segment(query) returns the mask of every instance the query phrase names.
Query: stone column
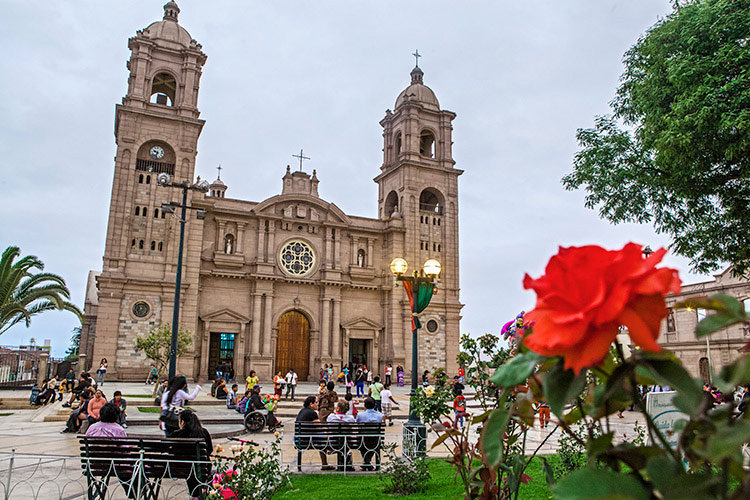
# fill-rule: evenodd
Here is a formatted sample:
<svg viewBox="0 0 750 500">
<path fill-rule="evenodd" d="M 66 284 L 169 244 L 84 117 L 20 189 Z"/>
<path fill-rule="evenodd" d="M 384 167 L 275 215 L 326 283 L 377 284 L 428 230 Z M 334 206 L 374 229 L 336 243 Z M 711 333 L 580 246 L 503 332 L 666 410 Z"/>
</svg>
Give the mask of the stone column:
<svg viewBox="0 0 750 500">
<path fill-rule="evenodd" d="M 322 359 L 327 360 L 330 356 L 329 342 L 330 336 L 330 320 L 329 311 L 330 306 L 329 299 L 324 295 L 321 299 L 321 304 L 322 310 L 320 330 L 321 342 L 320 341 L 321 349 L 320 355 Z"/>
<path fill-rule="evenodd" d="M 244 250 L 243 249 L 244 232 L 246 224 L 244 223 L 237 223 L 237 238 L 235 242 L 236 249 L 235 253 L 242 254 Z"/>
<path fill-rule="evenodd" d="M 355 236 L 352 234 L 349 235 L 350 241 L 350 267 L 355 266 L 357 263 L 357 254 L 356 256 L 357 251 L 355 243 Z"/>
<path fill-rule="evenodd" d="M 251 354 L 256 355 L 260 354 L 261 319 L 261 306 L 262 294 L 257 292 L 253 294 L 254 299 L 252 315 L 252 325 L 251 348 Z"/>
<path fill-rule="evenodd" d="M 273 295 L 267 292 L 265 303 L 263 338 L 261 345 L 261 353 L 267 356 L 274 356 L 271 351 L 272 343 L 272 333 L 273 299 Z"/>
<path fill-rule="evenodd" d="M 201 358 L 200 369 L 201 373 L 198 376 L 207 376 L 211 379 L 210 372 L 213 367 L 209 367 L 209 355 L 210 333 L 210 321 L 204 322 L 204 326 L 202 334 L 199 338 L 201 339 Z"/>
<path fill-rule="evenodd" d="M 335 269 L 340 269 L 340 246 L 342 235 L 341 231 L 339 229 L 338 236 L 334 241 L 334 245 L 333 268 Z"/>
<path fill-rule="evenodd" d="M 366 264 L 365 264 L 367 268 L 372 268 L 373 266 L 374 261 L 373 248 L 374 239 L 372 238 L 368 238 L 367 241 L 368 246 L 367 255 L 367 260 Z"/>
<path fill-rule="evenodd" d="M 40 388 L 45 378 L 47 378 L 47 371 L 49 363 L 49 353 L 45 351 L 40 353 L 37 375 L 37 382 Z"/>
<path fill-rule="evenodd" d="M 332 330 L 333 342 L 332 340 L 333 350 L 332 357 L 339 363 L 341 360 L 341 339 L 340 316 L 340 299 L 334 299 L 333 306 L 333 321 Z"/>
<path fill-rule="evenodd" d="M 265 222 L 263 219 L 259 219 L 258 239 L 257 262 L 265 262 L 266 258 L 265 245 Z"/>
<path fill-rule="evenodd" d="M 235 374 L 244 374 L 245 356 L 245 352 L 247 348 L 245 341 L 246 323 L 240 323 L 240 329 L 238 337 L 235 342 L 234 365 Z"/>
<path fill-rule="evenodd" d="M 269 223 L 268 246 L 267 258 L 267 262 L 273 264 L 275 261 L 275 221 L 271 220 Z"/>
<path fill-rule="evenodd" d="M 80 349 L 79 351 L 78 364 L 77 368 L 79 369 L 79 373 L 82 371 L 86 371 L 87 365 L 86 367 L 87 361 L 87 354 L 85 353 L 80 353 Z"/>
</svg>

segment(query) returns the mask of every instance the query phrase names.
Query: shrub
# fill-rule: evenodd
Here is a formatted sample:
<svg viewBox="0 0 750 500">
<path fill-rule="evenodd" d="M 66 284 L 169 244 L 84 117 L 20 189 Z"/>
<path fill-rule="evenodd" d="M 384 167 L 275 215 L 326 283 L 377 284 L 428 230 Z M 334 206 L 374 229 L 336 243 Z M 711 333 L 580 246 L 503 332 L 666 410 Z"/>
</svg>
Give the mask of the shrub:
<svg viewBox="0 0 750 500">
<path fill-rule="evenodd" d="M 379 479 L 385 483 L 384 492 L 402 496 L 424 491 L 426 488 L 426 483 L 431 477 L 429 472 L 425 454 L 410 454 L 415 458 L 409 459 L 404 456 L 398 456 L 395 451 L 396 445 L 391 443 L 390 445 L 384 445 L 383 449 L 389 459 L 382 464 L 379 474 Z"/>
</svg>

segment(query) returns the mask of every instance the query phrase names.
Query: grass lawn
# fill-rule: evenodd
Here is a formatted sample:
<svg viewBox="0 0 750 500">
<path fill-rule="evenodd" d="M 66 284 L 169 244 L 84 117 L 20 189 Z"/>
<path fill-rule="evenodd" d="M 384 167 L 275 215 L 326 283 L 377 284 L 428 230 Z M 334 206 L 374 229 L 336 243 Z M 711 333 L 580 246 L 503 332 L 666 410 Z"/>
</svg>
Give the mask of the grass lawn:
<svg viewBox="0 0 750 500">
<path fill-rule="evenodd" d="M 2 417 L 12 415 L 12 412 L 9 412 L 5 413 L 0 413 L 0 417 Z"/>
<path fill-rule="evenodd" d="M 432 476 L 424 492 L 408 496 L 398 497 L 383 493 L 384 483 L 375 475 L 344 476 L 340 474 L 313 474 L 292 476 L 293 489 L 288 488 L 274 496 L 274 500 L 327 500 L 365 497 L 369 500 L 390 499 L 418 500 L 460 499 L 464 498 L 462 485 L 458 479 L 454 481 L 455 470 L 442 459 L 432 459 L 428 465 Z M 520 491 L 519 500 L 547 500 L 552 498 L 545 481 L 541 460 L 535 458 L 526 472 L 532 477 L 532 482 L 527 485 L 523 485 Z"/>
<path fill-rule="evenodd" d="M 161 407 L 138 407 L 138 411 L 145 413 L 161 413 L 162 410 Z M 193 411 L 195 411 L 194 408 Z"/>
</svg>

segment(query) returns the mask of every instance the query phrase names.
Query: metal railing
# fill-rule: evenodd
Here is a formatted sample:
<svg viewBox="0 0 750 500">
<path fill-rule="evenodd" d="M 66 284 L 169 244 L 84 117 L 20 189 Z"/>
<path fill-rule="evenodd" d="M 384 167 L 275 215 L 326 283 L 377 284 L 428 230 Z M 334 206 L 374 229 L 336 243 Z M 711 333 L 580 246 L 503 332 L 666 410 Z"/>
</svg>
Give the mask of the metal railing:
<svg viewBox="0 0 750 500">
<path fill-rule="evenodd" d="M 158 161 L 142 159 L 136 159 L 136 170 L 141 171 L 155 173 L 160 173 L 164 172 L 169 174 L 174 175 L 175 164 Z"/>
</svg>

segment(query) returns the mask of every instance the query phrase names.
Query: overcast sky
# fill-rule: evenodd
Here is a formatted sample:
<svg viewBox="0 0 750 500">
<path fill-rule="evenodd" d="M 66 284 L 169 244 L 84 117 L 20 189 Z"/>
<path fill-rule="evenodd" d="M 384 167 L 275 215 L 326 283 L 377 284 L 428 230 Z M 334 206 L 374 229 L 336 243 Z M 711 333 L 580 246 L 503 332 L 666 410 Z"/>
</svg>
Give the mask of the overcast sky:
<svg viewBox="0 0 750 500">
<path fill-rule="evenodd" d="M 565 192 L 559 179 L 571 170 L 577 128 L 593 126 L 594 115 L 607 113 L 622 70 L 622 56 L 646 29 L 671 10 L 669 0 L 386 1 L 244 2 L 180 0 L 180 22 L 203 47 L 208 57 L 201 80 L 199 106 L 206 123 L 199 144 L 197 175 L 214 180 L 220 162 L 229 197 L 260 201 L 280 192 L 282 174 L 301 147 L 320 177 L 320 195 L 350 214 L 377 217 L 377 187 L 373 180 L 382 162 L 382 117 L 408 83 L 414 60 L 410 53 L 419 48 L 425 84 L 434 89 L 442 108 L 458 113 L 454 123 L 454 159 L 465 174 L 459 178 L 461 299 L 464 303 L 462 333 L 498 332 L 504 322 L 533 307 L 534 295 L 520 286 L 524 271 L 536 277 L 559 246 L 597 244 L 617 249 L 630 240 L 656 247 L 670 243 L 665 235 L 656 235 L 650 226 L 610 225 L 583 206 L 584 192 Z M 49 270 L 65 277 L 76 303 L 82 307 L 88 269 L 101 269 L 115 153 L 113 130 L 114 107 L 127 91 L 128 38 L 163 15 L 163 1 L 54 1 L 0 0 L 0 44 L 5 50 L 0 62 L 0 188 L 0 246 L 19 245 L 23 254 L 38 255 Z M 50 313 L 34 318 L 29 329 L 19 325 L 3 335 L 0 344 L 10 345 L 51 338 L 55 355 L 63 354 L 76 320 L 68 313 Z M 679 269 L 685 282 L 707 279 L 688 275 L 687 260 L 668 255 L 666 263 Z"/>
</svg>

